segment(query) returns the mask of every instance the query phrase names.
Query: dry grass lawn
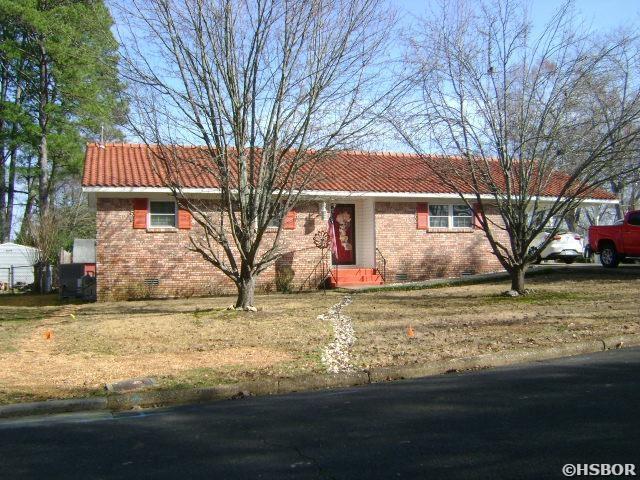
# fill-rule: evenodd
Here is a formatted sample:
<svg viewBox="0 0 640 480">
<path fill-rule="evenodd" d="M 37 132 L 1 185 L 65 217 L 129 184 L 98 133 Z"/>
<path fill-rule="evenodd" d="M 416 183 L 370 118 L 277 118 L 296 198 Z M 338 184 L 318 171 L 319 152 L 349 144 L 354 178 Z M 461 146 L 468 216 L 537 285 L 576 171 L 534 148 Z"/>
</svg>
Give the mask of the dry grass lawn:
<svg viewBox="0 0 640 480">
<path fill-rule="evenodd" d="M 340 292 L 318 293 L 259 296 L 259 313 L 241 313 L 226 310 L 232 299 L 221 298 L 59 305 L 55 297 L 0 296 L 0 403 L 101 394 L 107 382 L 152 375 L 162 387 L 201 386 L 246 380 L 264 376 L 288 376 L 323 371 L 320 352 L 333 339 L 330 325 L 315 318 L 341 299 Z M 527 285 L 535 290 L 531 296 L 513 299 L 499 296 L 506 288 L 506 282 L 420 290 L 353 293 L 353 303 L 343 311 L 353 319 L 357 339 L 353 353 L 353 364 L 359 368 L 418 363 L 512 349 L 527 349 L 619 334 L 640 334 L 640 304 L 637 296 L 640 286 L 640 269 L 626 267 L 615 271 L 600 269 L 577 270 L 533 277 Z M 415 333 L 411 338 L 406 332 L 410 325 Z"/>
<path fill-rule="evenodd" d="M 240 381 L 266 375 L 286 376 L 321 371 L 320 355 L 322 346 L 331 340 L 331 326 L 315 319 L 340 298 L 337 294 L 312 293 L 301 295 L 271 295 L 260 298 L 260 311 L 254 314 L 226 310 L 232 298 L 208 298 L 107 303 L 80 305 L 25 307 L 14 304 L 28 302 L 28 296 L 19 301 L 12 297 L 0 297 L 0 305 L 13 302 L 13 306 L 0 306 L 0 403 L 48 398 L 61 398 L 102 393 L 105 383 L 145 376 L 154 376 L 162 387 L 183 386 L 199 386 Z"/>
<path fill-rule="evenodd" d="M 535 291 L 529 296 L 511 298 L 500 295 L 508 288 L 508 283 L 496 283 L 410 291 L 382 291 L 359 295 L 347 311 L 353 318 L 358 340 L 354 349 L 357 365 L 363 368 L 421 363 L 436 359 L 458 358 L 515 349 L 519 350 L 544 347 L 584 340 L 594 340 L 621 334 L 640 334 L 640 303 L 637 296 L 640 291 L 640 268 L 628 266 L 612 271 L 596 266 L 585 269 L 535 276 L 528 280 L 527 287 Z M 413 329 L 413 339 L 408 336 L 409 326 Z"/>
</svg>

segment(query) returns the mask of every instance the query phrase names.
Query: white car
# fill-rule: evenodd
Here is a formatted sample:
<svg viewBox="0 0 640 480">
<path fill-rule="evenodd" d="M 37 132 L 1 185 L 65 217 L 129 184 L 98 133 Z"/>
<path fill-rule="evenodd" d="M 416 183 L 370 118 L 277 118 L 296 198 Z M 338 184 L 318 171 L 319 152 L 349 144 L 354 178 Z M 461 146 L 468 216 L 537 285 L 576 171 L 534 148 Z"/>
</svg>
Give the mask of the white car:
<svg viewBox="0 0 640 480">
<path fill-rule="evenodd" d="M 582 257 L 584 252 L 583 237 L 577 233 L 569 232 L 557 232 L 553 238 L 539 254 L 536 264 L 543 260 L 559 260 L 567 264 L 571 264 L 578 258 Z M 532 243 L 532 250 L 537 251 L 542 243 L 549 237 L 549 232 L 542 232 L 536 237 Z"/>
</svg>

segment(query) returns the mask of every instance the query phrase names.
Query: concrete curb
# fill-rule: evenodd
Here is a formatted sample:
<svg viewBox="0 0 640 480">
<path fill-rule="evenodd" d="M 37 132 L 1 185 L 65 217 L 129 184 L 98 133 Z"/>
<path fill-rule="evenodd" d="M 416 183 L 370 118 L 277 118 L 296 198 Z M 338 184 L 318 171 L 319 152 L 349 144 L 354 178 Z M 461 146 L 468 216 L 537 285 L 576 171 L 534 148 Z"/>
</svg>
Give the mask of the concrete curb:
<svg viewBox="0 0 640 480">
<path fill-rule="evenodd" d="M 63 400 L 50 400 L 46 401 L 4 405 L 0 407 L 0 418 L 7 418 L 36 415 L 53 414 L 83 411 L 103 410 L 108 408 L 107 397 L 93 397 L 91 398 L 86 398 Z"/>
<path fill-rule="evenodd" d="M 25 416 L 99 410 L 119 411 L 137 408 L 204 403 L 256 395 L 268 395 L 356 386 L 389 381 L 422 377 L 446 373 L 489 368 L 598 352 L 619 348 L 640 346 L 640 335 L 617 335 L 598 340 L 579 342 L 537 350 L 520 350 L 439 361 L 424 365 L 413 365 L 393 367 L 375 368 L 365 372 L 357 372 L 331 375 L 315 374 L 280 379 L 270 378 L 248 382 L 204 388 L 169 390 L 153 390 L 88 398 L 25 403 L 0 406 L 0 419 Z"/>
</svg>

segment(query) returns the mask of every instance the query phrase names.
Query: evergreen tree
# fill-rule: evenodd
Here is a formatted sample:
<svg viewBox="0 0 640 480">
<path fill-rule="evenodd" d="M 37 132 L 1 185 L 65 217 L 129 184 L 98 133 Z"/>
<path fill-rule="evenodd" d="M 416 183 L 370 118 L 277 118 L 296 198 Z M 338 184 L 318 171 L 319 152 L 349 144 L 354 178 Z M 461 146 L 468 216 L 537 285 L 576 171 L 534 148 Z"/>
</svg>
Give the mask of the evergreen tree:
<svg viewBox="0 0 640 480">
<path fill-rule="evenodd" d="M 0 146 L 2 157 L 0 180 L 3 236 L 12 220 L 13 199 L 9 202 L 8 193 L 19 182 L 25 201 L 23 227 L 27 227 L 36 208 L 40 218 L 55 206 L 57 188 L 70 178 L 77 178 L 82 170 L 84 142 L 99 136 L 102 125 L 113 136 L 121 136 L 116 127 L 124 123 L 126 106 L 122 96 L 123 86 L 118 77 L 118 45 L 111 31 L 113 20 L 103 0 L 0 0 L 0 78 L 3 82 L 0 100 Z"/>
</svg>

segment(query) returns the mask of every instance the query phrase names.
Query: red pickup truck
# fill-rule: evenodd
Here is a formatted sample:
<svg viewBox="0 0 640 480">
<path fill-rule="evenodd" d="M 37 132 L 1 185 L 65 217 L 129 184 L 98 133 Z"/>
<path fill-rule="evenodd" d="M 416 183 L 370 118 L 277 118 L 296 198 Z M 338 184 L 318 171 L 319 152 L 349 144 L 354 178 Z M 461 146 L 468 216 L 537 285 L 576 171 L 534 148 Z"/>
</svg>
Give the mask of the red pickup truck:
<svg viewBox="0 0 640 480">
<path fill-rule="evenodd" d="M 599 253 L 602 265 L 609 268 L 613 268 L 617 267 L 620 261 L 628 257 L 640 257 L 640 210 L 628 212 L 625 216 L 624 220 L 609 226 L 593 226 L 589 228 L 589 247 L 593 253 Z"/>
</svg>

